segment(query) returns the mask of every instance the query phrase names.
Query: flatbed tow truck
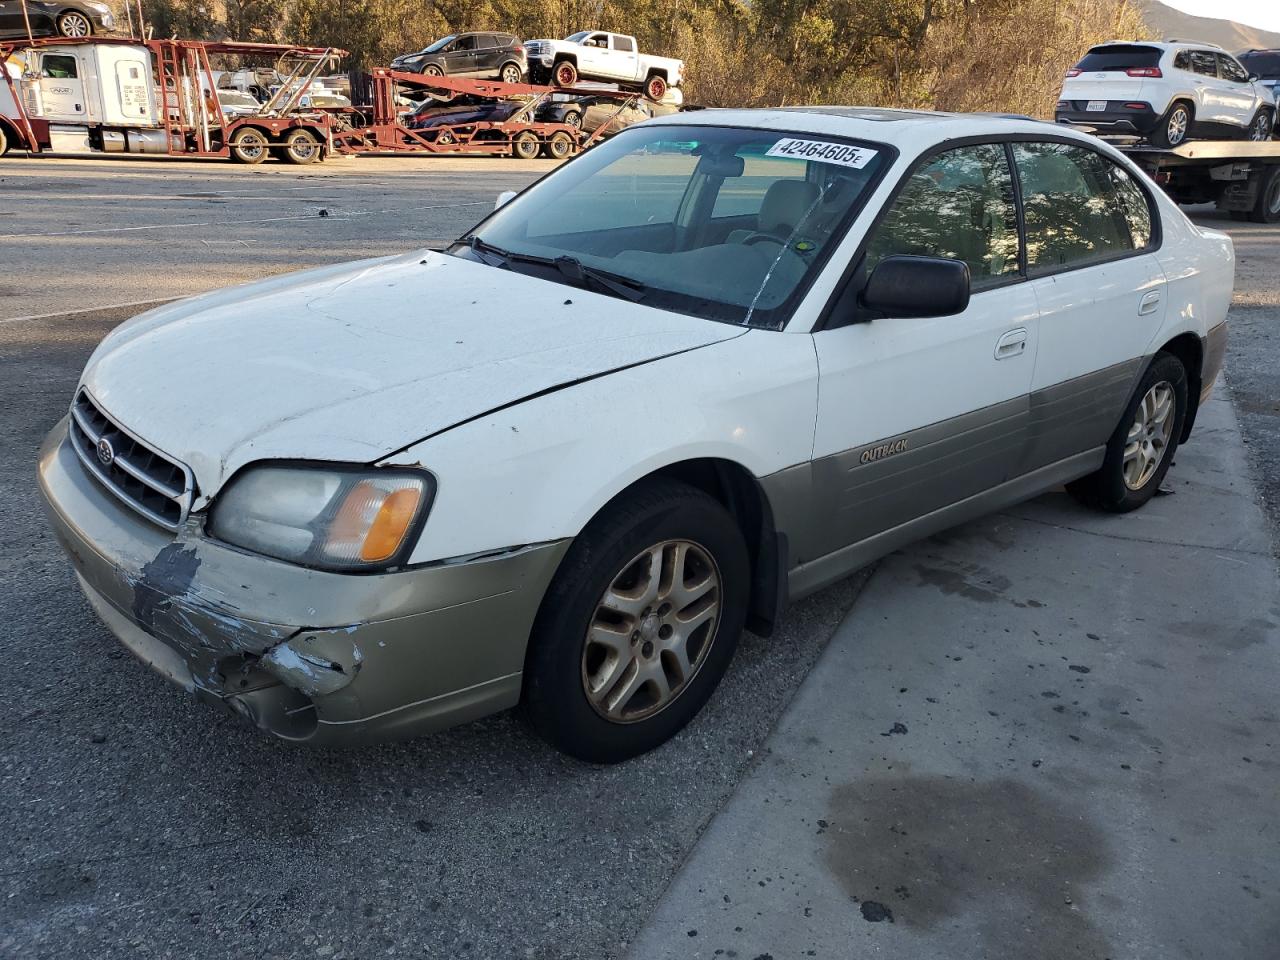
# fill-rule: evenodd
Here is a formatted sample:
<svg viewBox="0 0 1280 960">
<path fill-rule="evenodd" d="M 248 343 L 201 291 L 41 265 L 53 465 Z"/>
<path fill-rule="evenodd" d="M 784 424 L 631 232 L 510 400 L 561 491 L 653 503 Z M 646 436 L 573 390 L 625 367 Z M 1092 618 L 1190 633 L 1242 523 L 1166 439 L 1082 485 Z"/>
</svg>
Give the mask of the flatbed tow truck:
<svg viewBox="0 0 1280 960">
<path fill-rule="evenodd" d="M 1067 124 L 1075 129 L 1094 134 L 1126 154 L 1180 205 L 1213 204 L 1236 220 L 1263 223 L 1280 223 L 1280 140 L 1258 142 L 1243 140 L 1191 140 L 1175 147 L 1163 148 L 1144 143 L 1136 136 L 1114 134 L 1083 124 Z"/>
<path fill-rule="evenodd" d="M 346 108 L 303 108 L 304 97 L 320 72 L 336 65 L 347 52 L 339 49 L 250 43 L 95 37 L 0 40 L 0 157 L 14 146 L 34 155 L 154 154 L 190 158 L 229 158 L 252 165 L 274 156 L 296 164 L 315 163 L 331 155 L 395 153 L 508 155 L 529 160 L 541 154 L 561 160 L 605 137 L 614 118 L 640 97 L 634 93 L 433 77 L 374 68 L 372 105 Z M 220 108 L 210 57 L 219 55 L 245 59 L 272 57 L 284 82 L 256 114 L 230 118 Z M 405 93 L 446 103 L 459 95 L 491 99 L 518 99 L 522 104 L 505 119 L 432 127 L 429 132 L 412 129 L 406 122 L 412 108 L 403 105 Z M 552 95 L 568 93 L 617 100 L 617 112 L 588 136 L 572 125 L 538 120 L 539 107 Z M 8 64 L 21 63 L 17 78 Z"/>
</svg>

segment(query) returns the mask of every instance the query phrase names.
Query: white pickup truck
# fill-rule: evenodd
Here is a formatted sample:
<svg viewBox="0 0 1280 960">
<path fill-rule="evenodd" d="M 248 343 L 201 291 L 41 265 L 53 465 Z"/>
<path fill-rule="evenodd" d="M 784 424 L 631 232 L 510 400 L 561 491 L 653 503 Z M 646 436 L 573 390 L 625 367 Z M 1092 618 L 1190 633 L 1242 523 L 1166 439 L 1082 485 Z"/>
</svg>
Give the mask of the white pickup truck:
<svg viewBox="0 0 1280 960">
<path fill-rule="evenodd" d="M 559 87 L 573 87 L 579 79 L 617 83 L 622 86 L 639 89 L 652 101 L 660 101 L 670 88 L 680 86 L 683 81 L 684 63 L 677 59 L 640 54 L 634 37 L 598 31 L 581 31 L 561 40 L 544 39 L 527 41 L 525 45 L 531 82 L 540 83 L 549 80 Z"/>
</svg>

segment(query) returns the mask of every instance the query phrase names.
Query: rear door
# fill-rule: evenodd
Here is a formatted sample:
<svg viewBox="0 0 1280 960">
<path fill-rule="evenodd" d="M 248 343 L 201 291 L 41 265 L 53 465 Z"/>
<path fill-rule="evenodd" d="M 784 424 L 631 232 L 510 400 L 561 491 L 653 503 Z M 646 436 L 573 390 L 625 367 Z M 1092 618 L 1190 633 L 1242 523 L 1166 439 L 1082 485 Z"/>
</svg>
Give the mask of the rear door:
<svg viewBox="0 0 1280 960">
<path fill-rule="evenodd" d="M 622 79 L 633 80 L 639 78 L 639 64 L 635 41 L 631 36 L 611 35 L 613 54 L 613 62 L 610 68 L 614 75 Z"/>
<path fill-rule="evenodd" d="M 476 50 L 473 71 L 480 75 L 496 74 L 499 65 L 498 60 L 501 52 L 498 46 L 497 37 L 491 34 L 481 34 L 476 36 Z"/>
<path fill-rule="evenodd" d="M 889 318 L 864 320 L 813 334 L 821 371 L 813 469 L 815 510 L 821 517 L 814 556 L 822 556 L 996 486 L 1014 475 L 1023 459 L 1037 334 L 1037 299 L 1021 273 L 1018 222 L 1012 176 L 1003 143 L 989 143 L 952 148 L 925 161 L 912 172 L 868 238 L 861 281 L 883 257 L 898 254 L 950 257 L 969 263 L 973 293 L 967 310 L 960 315 L 923 319 Z"/>
<path fill-rule="evenodd" d="M 1033 469 L 1104 444 L 1117 424 L 1164 319 L 1166 278 L 1155 256 L 1154 210 L 1150 196 L 1125 169 L 1104 155 L 1080 144 L 1056 142 L 1025 142 L 1012 145 L 1023 200 L 1027 247 L 1027 268 L 1039 309 L 1039 346 L 1032 383 L 1028 451 L 1024 469 Z"/>
</svg>

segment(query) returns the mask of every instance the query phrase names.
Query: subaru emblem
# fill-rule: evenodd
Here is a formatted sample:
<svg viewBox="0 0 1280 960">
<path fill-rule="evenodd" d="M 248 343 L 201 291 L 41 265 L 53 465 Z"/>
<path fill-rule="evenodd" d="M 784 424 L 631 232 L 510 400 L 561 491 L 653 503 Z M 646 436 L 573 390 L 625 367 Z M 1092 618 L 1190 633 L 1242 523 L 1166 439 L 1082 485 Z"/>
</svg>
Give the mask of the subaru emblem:
<svg viewBox="0 0 1280 960">
<path fill-rule="evenodd" d="M 96 447 L 96 453 L 99 460 L 104 466 L 110 466 L 114 460 L 115 456 L 115 452 L 109 440 L 104 437 L 99 440 Z"/>
</svg>

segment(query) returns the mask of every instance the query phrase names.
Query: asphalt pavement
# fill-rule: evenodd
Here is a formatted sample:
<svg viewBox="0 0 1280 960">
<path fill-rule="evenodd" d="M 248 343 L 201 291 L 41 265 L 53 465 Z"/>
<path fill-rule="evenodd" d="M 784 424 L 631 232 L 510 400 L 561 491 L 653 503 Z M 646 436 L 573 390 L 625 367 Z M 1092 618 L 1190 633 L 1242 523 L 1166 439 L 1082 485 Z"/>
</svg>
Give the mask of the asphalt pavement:
<svg viewBox="0 0 1280 960">
<path fill-rule="evenodd" d="M 313 751 L 273 742 L 169 688 L 132 660 L 93 618 L 39 513 L 32 472 L 38 441 L 65 410 L 82 363 L 103 334 L 138 308 L 104 306 L 178 296 L 283 270 L 445 242 L 486 212 L 499 191 L 525 185 L 550 165 L 497 160 L 349 160 L 306 170 L 137 161 L 4 161 L 0 169 L 0 403 L 0 611 L 0 798 L 0 957 L 620 957 L 639 935 L 635 956 L 925 956 L 954 936 L 953 956 L 1058 956 L 1044 945 L 1079 941 L 1079 956 L 1261 957 L 1275 940 L 1276 697 L 1276 593 L 1259 513 L 1237 532 L 1252 480 L 1245 458 L 1219 452 L 1244 443 L 1276 529 L 1280 266 L 1276 230 L 1204 217 L 1236 236 L 1241 263 L 1228 372 L 1243 437 L 1234 441 L 1226 402 L 1169 475 L 1173 495 L 1105 530 L 1058 494 L 922 544 L 885 561 L 856 606 L 866 573 L 794 607 L 774 639 L 747 638 L 718 694 L 692 727 L 664 748 L 623 766 L 599 770 L 555 755 L 508 714 L 421 740 L 360 751 Z M 913 832 L 938 867 L 926 882 L 897 871 L 894 827 Z M 738 850 L 715 875 L 720 887 L 691 881 L 725 835 Z M 823 842 L 836 852 L 785 877 L 770 856 L 802 856 Z M 964 859 L 952 843 L 979 835 L 999 852 Z M 724 926 L 712 909 L 725 898 L 756 906 Z M 787 706 L 850 607 L 853 613 L 792 707 Z M 1195 522 L 1185 532 L 1148 534 L 1185 514 Z M 895 915 L 869 924 L 866 902 Z M 787 938 L 761 935 L 777 921 Z M 1172 933 L 1140 938 L 1163 923 Z"/>
</svg>

